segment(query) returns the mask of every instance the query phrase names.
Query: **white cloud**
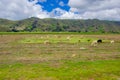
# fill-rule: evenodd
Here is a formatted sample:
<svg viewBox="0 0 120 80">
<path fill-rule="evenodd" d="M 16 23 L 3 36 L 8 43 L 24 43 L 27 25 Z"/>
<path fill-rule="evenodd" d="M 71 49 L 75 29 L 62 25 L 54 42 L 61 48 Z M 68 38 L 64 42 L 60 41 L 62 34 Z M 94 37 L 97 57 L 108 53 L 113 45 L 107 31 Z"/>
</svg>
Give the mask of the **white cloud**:
<svg viewBox="0 0 120 80">
<path fill-rule="evenodd" d="M 80 17 L 84 19 L 90 19 L 88 18 L 92 19 L 95 18 L 99 19 L 112 20 L 120 20 L 120 7 L 119 3 L 120 5 L 120 0 L 69 0 L 68 6 L 69 5 L 71 7 L 70 11 L 73 12 L 78 12 Z"/>
<path fill-rule="evenodd" d="M 58 18 L 59 17 L 65 13 L 66 13 L 66 11 L 59 8 L 56 8 L 52 10 L 53 11 L 49 13 L 50 16 L 54 18 Z"/>
<path fill-rule="evenodd" d="M 45 2 L 48 0 L 30 0 L 30 2 L 27 0 L 0 0 L 0 18 L 4 18 L 13 20 L 17 20 L 24 19 L 30 17 L 47 18 L 51 18 L 68 19 L 93 19 L 95 18 L 105 20 L 103 19 L 108 20 L 120 20 L 120 0 L 69 0 L 68 5 L 70 6 L 70 10 L 68 11 L 63 10 L 59 8 L 56 8 L 51 11 L 53 12 L 48 12 L 43 10 L 41 5 L 39 5 L 35 4 L 39 1 L 40 2 Z M 64 5 L 64 1 L 63 3 L 62 1 L 58 4 L 62 6 L 66 5 L 65 3 Z"/>
<path fill-rule="evenodd" d="M 59 19 L 81 19 L 83 18 L 79 15 L 72 12 L 67 12 L 59 17 L 61 18 Z"/>
<path fill-rule="evenodd" d="M 81 19 L 81 16 L 72 12 L 68 12 L 59 8 L 54 9 L 51 13 L 49 13 L 52 18 L 63 19 Z"/>
<path fill-rule="evenodd" d="M 45 11 L 43 11 L 41 6 L 40 5 L 36 5 L 37 0 L 30 2 L 27 0 L 0 0 L 0 18 L 4 18 L 14 20 L 18 20 L 34 16 L 35 17 L 44 18 L 49 17 L 48 13 Z"/>
<path fill-rule="evenodd" d="M 75 8 L 70 8 L 70 12 L 79 12 L 79 9 Z"/>
<path fill-rule="evenodd" d="M 64 19 L 94 19 L 109 20 L 120 20 L 120 1 L 118 0 L 93 0 L 95 1 L 91 0 L 70 0 L 68 4 L 71 8 L 70 8 L 69 12 L 66 11 L 59 8 L 54 9 L 51 13 L 52 15 L 51 17 L 55 18 Z"/>
<path fill-rule="evenodd" d="M 65 5 L 63 1 L 60 1 L 59 4 L 60 6 L 64 6 Z"/>
<path fill-rule="evenodd" d="M 89 17 L 89 19 L 98 18 L 104 20 L 102 19 L 109 20 L 120 20 L 120 9 L 116 8 L 116 9 L 107 10 L 103 10 L 96 12 L 84 12 L 86 13 L 82 14 L 82 18 L 88 19 Z"/>
</svg>

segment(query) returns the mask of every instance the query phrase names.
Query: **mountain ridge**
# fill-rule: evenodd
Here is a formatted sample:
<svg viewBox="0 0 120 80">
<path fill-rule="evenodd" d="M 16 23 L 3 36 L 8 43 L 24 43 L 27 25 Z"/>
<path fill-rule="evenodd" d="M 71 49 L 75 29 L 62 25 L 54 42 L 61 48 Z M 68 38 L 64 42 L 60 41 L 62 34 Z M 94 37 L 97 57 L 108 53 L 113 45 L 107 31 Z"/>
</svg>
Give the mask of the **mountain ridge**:
<svg viewBox="0 0 120 80">
<path fill-rule="evenodd" d="M 90 19 L 85 20 L 81 19 L 57 19 L 51 18 L 41 19 L 34 17 L 30 18 L 29 18 L 21 20 L 14 21 L 5 19 L 1 19 L 0 17 L 0 32 L 27 32 L 25 31 L 30 32 L 99 32 L 103 33 L 107 32 L 116 33 L 120 33 L 120 21 L 110 21 L 106 20 Z"/>
</svg>

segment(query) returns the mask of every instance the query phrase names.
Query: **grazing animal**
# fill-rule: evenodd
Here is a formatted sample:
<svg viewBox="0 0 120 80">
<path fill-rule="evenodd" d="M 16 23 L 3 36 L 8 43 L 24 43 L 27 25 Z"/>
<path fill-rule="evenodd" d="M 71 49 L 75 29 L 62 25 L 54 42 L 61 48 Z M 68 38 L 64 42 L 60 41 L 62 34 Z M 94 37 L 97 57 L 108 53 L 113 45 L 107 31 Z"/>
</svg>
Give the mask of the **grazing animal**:
<svg viewBox="0 0 120 80">
<path fill-rule="evenodd" d="M 102 43 L 102 41 L 103 40 L 99 39 L 98 38 L 97 43 Z"/>
<path fill-rule="evenodd" d="M 45 43 L 43 44 L 49 44 L 51 43 L 47 40 L 43 42 Z"/>
<path fill-rule="evenodd" d="M 91 45 L 92 46 L 97 46 L 97 42 L 98 44 L 97 40 L 96 40 L 92 42 Z"/>
<path fill-rule="evenodd" d="M 96 45 L 103 42 L 101 41 L 103 40 L 99 39 L 94 41 L 91 43 L 91 46 L 98 46 Z"/>
<path fill-rule="evenodd" d="M 72 54 L 71 58 L 72 57 L 75 57 L 76 55 L 77 54 Z"/>
<path fill-rule="evenodd" d="M 57 37 L 57 35 L 53 35 L 55 36 L 56 39 Z"/>
<path fill-rule="evenodd" d="M 116 41 L 112 40 L 111 39 L 110 43 L 114 43 Z"/>
<path fill-rule="evenodd" d="M 87 48 L 81 47 L 79 48 L 82 50 L 86 49 Z"/>
<path fill-rule="evenodd" d="M 49 38 L 49 35 L 47 35 L 47 38 Z"/>
<path fill-rule="evenodd" d="M 65 39 L 70 40 L 70 36 L 69 36 Z"/>
<path fill-rule="evenodd" d="M 42 35 L 40 38 L 43 39 Z"/>
</svg>

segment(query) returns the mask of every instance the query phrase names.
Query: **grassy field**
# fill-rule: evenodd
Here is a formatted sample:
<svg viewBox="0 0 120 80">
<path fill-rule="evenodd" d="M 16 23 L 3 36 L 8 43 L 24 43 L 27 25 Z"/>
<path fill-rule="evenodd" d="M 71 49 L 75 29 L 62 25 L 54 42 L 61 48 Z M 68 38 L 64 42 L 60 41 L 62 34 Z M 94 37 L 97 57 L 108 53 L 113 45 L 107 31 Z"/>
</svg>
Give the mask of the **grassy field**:
<svg viewBox="0 0 120 80">
<path fill-rule="evenodd" d="M 120 35 L 118 34 L 105 34 L 99 35 L 101 34 L 96 35 L 70 34 L 46 34 L 15 34 L 9 34 L 5 33 L 7 34 L 1 34 L 0 37 L 0 80 L 120 80 Z M 91 42 L 98 39 L 102 39 L 103 43 L 99 44 L 96 46 L 91 46 Z M 115 43 L 110 43 L 111 39 L 115 41 Z"/>
</svg>

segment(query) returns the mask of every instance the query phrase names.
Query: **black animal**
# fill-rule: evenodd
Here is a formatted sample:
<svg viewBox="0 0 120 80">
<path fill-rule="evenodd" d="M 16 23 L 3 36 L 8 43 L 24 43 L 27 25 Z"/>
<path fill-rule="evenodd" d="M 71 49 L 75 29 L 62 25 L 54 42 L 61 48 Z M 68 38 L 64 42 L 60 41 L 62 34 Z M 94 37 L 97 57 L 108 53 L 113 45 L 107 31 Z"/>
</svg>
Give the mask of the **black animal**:
<svg viewBox="0 0 120 80">
<path fill-rule="evenodd" d="M 102 43 L 102 41 L 103 40 L 99 39 L 98 38 L 97 43 Z"/>
</svg>

